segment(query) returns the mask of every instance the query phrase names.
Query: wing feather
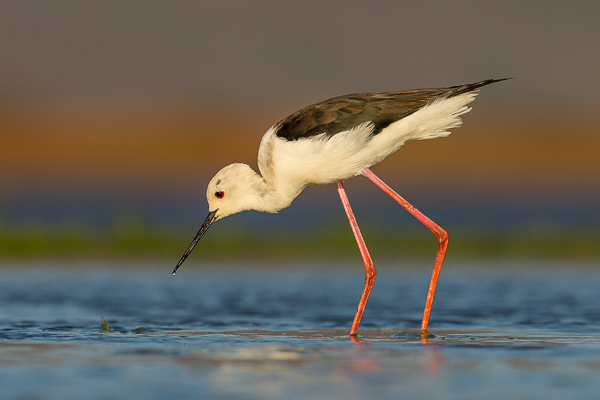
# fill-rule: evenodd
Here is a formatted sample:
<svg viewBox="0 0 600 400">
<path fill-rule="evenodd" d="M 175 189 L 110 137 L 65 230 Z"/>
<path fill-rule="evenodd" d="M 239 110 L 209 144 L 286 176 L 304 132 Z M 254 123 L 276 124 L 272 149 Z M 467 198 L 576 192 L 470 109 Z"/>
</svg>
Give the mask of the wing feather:
<svg viewBox="0 0 600 400">
<path fill-rule="evenodd" d="M 417 111 L 432 101 L 440 97 L 452 97 L 475 91 L 482 87 L 506 79 L 491 79 L 475 83 L 445 88 L 419 89 L 405 91 L 361 93 L 335 97 L 306 107 L 280 121 L 276 124 L 277 136 L 290 141 L 302 139 L 323 134 L 330 136 L 346 131 L 365 122 L 371 122 L 374 127 L 372 135 L 376 135 L 389 125 Z"/>
</svg>

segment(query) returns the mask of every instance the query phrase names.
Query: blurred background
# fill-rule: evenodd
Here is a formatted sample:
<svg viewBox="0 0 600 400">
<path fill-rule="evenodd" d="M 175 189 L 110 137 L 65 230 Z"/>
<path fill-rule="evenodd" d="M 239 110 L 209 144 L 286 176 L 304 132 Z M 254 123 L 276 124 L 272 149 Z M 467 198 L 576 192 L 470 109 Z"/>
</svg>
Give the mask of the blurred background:
<svg viewBox="0 0 600 400">
<path fill-rule="evenodd" d="M 0 5 L 0 260 L 67 258 L 157 260 L 176 263 L 207 214 L 205 184 L 222 167 L 233 162 L 245 162 L 256 168 L 256 154 L 262 134 L 274 123 L 308 104 L 342 94 L 458 85 L 490 78 L 515 78 L 483 89 L 459 128 L 447 138 L 410 143 L 373 170 L 415 206 L 451 233 L 448 257 L 597 258 L 600 221 L 600 102 L 599 1 L 420 1 L 312 1 L 292 2 L 270 1 L 24 1 L 1 0 Z M 214 224 L 189 260 L 254 258 L 258 259 L 359 257 L 334 185 L 309 188 L 289 208 L 276 215 L 245 212 Z M 365 178 L 357 177 L 345 185 L 374 258 L 435 257 L 436 240 L 430 232 Z"/>
</svg>

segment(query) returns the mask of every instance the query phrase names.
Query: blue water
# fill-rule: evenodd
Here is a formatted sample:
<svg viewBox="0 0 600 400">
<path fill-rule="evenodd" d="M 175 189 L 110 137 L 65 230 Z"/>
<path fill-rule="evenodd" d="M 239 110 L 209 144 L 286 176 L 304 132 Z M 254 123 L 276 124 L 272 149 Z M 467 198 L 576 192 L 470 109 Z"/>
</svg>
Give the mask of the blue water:
<svg viewBox="0 0 600 400">
<path fill-rule="evenodd" d="M 362 287 L 363 274 L 358 263 L 346 266 L 291 265 L 262 267 L 255 265 L 184 265 L 176 277 L 170 277 L 171 267 L 118 264 L 2 264 L 0 284 L 0 398 L 89 399 L 123 398 L 330 399 L 391 399 L 419 397 L 429 399 L 528 399 L 597 398 L 600 386 L 600 265 L 555 264 L 550 266 L 522 264 L 445 264 L 430 319 L 431 338 L 417 335 L 430 273 L 430 265 L 405 268 L 382 265 L 361 325 L 358 344 L 350 340 L 347 335 Z M 111 330 L 101 329 L 100 316 L 105 318 Z"/>
</svg>

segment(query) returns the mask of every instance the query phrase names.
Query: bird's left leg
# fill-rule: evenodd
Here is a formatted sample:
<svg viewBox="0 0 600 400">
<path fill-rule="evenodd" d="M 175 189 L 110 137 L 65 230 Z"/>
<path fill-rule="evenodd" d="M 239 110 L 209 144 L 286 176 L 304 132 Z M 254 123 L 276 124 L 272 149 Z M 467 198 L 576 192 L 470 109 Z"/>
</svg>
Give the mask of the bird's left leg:
<svg viewBox="0 0 600 400">
<path fill-rule="evenodd" d="M 363 238 L 352 210 L 342 182 L 338 182 L 337 185 L 338 192 L 347 216 L 365 266 L 365 280 L 363 292 L 357 309 L 351 329 L 350 336 L 356 336 L 359 325 L 369 296 L 375 280 L 377 272 Z"/>
<path fill-rule="evenodd" d="M 395 200 L 427 227 L 434 233 L 438 241 L 438 249 L 436 259 L 428 292 L 426 302 L 421 328 L 422 333 L 426 334 L 434 295 L 441 268 L 448 245 L 448 233 L 442 228 L 414 207 L 387 185 L 368 168 L 364 168 L 361 173 L 375 183 L 381 189 Z"/>
</svg>

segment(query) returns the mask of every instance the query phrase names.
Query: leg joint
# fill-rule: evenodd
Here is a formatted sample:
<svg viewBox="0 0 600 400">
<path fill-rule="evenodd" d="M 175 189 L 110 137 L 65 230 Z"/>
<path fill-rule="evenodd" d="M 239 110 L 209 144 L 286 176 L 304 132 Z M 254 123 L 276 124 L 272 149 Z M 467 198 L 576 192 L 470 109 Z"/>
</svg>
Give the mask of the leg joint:
<svg viewBox="0 0 600 400">
<path fill-rule="evenodd" d="M 374 281 L 376 277 L 377 273 L 377 271 L 376 269 L 372 264 L 370 268 L 365 268 L 365 280 L 368 281 Z"/>
<path fill-rule="evenodd" d="M 440 227 L 439 230 L 436 231 L 435 234 L 438 240 L 438 243 L 441 244 L 448 241 L 449 237 L 449 235 L 447 231 Z"/>
</svg>

